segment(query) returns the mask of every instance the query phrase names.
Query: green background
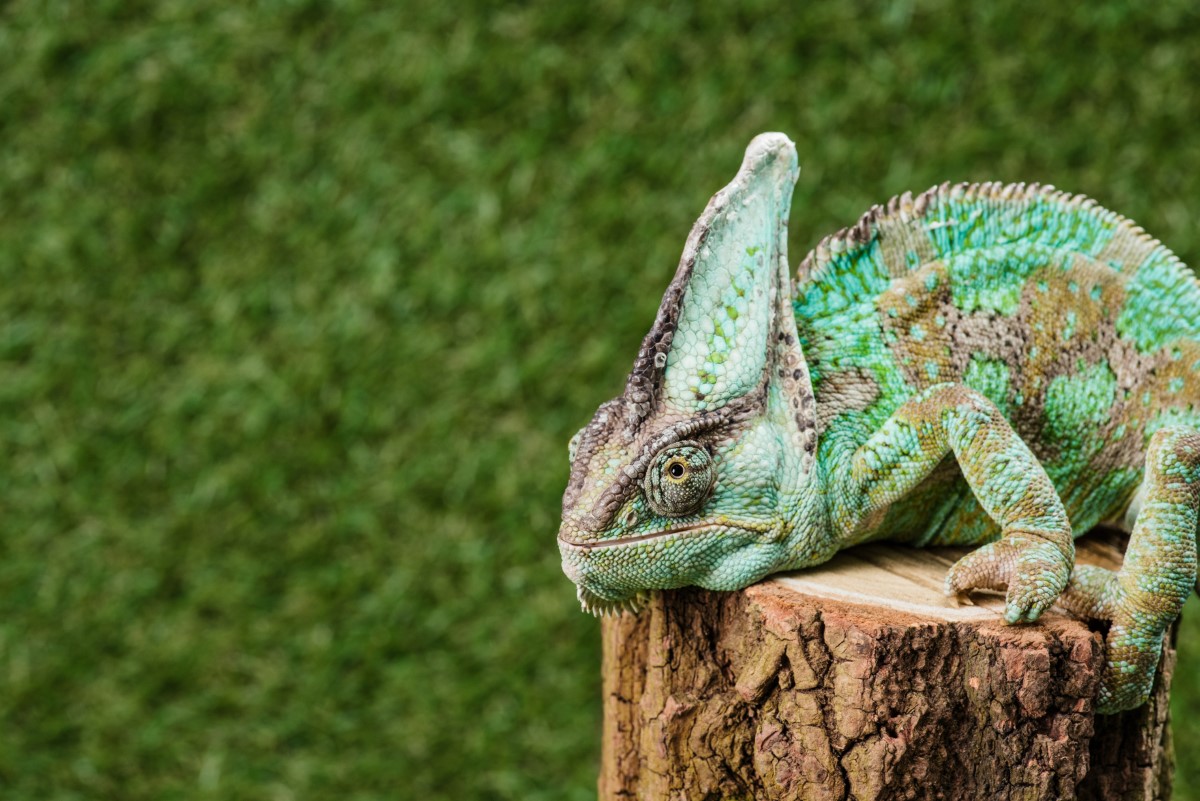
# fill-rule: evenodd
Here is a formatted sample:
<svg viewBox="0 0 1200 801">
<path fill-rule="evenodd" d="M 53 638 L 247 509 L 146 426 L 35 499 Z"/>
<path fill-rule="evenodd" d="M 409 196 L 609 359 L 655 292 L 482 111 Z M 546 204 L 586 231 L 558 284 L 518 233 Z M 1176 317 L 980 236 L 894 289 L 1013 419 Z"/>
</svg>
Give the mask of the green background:
<svg viewBox="0 0 1200 801">
<path fill-rule="evenodd" d="M 519 5 L 334 2 L 91 2 L 4 3 L 0 19 L 0 796 L 24 799 L 326 798 L 581 799 L 593 797 L 599 745 L 598 623 L 580 614 L 554 545 L 568 438 L 622 383 L 696 215 L 734 172 L 752 135 L 781 129 L 797 142 L 803 167 L 791 224 L 792 259 L 878 201 L 944 180 L 1038 180 L 1088 194 L 1142 223 L 1190 262 L 1200 262 L 1200 20 L 1186 2 L 981 5 L 970 2 L 669 4 L 604 2 Z M 1200 799 L 1200 610 L 1193 601 L 1183 632 L 1175 705 L 1181 799 Z"/>
</svg>

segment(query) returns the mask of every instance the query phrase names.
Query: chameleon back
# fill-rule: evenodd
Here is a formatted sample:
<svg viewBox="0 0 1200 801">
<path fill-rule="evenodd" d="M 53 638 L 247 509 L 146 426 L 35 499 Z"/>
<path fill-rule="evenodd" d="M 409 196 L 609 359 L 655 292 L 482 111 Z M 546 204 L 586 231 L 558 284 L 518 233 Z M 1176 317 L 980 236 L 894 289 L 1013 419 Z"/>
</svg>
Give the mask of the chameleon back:
<svg viewBox="0 0 1200 801">
<path fill-rule="evenodd" d="M 1036 186 L 980 184 L 937 187 L 915 198 L 907 194 L 869 212 L 853 227 L 822 241 L 801 265 L 794 303 L 800 340 L 809 362 L 817 404 L 821 464 L 836 470 L 900 405 L 926 387 L 943 382 L 963 382 L 994 401 L 1043 464 L 1064 502 L 1077 536 L 1101 521 L 1119 519 L 1141 482 L 1147 439 L 1166 424 L 1200 425 L 1200 283 L 1172 253 L 1126 219 L 1083 198 Z M 894 538 L 921 544 L 961 544 L 993 539 L 1000 531 L 979 506 L 950 458 L 923 485 L 855 539 Z"/>
</svg>

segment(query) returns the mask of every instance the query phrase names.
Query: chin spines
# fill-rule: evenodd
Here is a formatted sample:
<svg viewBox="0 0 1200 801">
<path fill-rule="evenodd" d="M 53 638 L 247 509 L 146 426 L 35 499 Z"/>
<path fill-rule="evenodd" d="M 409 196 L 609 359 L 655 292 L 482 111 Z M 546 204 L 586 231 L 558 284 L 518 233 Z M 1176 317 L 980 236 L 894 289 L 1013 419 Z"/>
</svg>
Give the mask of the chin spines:
<svg viewBox="0 0 1200 801">
<path fill-rule="evenodd" d="M 645 606 L 649 599 L 649 592 L 638 592 L 632 597 L 619 600 L 611 600 L 603 598 L 582 587 L 578 587 L 578 597 L 583 611 L 597 617 L 614 616 L 626 613 L 636 613 Z"/>
</svg>

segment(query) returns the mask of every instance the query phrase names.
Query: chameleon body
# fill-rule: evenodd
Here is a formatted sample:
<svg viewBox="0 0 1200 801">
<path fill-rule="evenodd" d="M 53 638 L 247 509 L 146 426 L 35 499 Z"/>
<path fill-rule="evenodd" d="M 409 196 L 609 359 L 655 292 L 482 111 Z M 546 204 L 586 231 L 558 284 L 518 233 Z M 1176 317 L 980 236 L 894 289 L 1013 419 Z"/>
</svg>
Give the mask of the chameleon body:
<svg viewBox="0 0 1200 801">
<path fill-rule="evenodd" d="M 1195 585 L 1197 520 L 1200 503 L 1200 284 L 1172 253 L 1129 221 L 1085 199 L 1034 185 L 948 184 L 875 207 L 851 227 L 820 242 L 791 281 L 785 248 L 790 199 L 798 171 L 794 145 L 782 134 L 765 134 L 752 141 L 736 179 L 713 198 L 693 229 L 676 273 L 620 397 L 605 404 L 570 443 L 572 467 L 558 540 L 564 566 L 586 610 L 596 613 L 638 609 L 650 590 L 692 585 L 722 590 L 742 588 L 773 572 L 815 565 L 857 543 L 885 539 L 925 545 L 980 545 L 948 572 L 946 592 L 1004 589 L 1008 623 L 1032 622 L 1053 603 L 1111 626 L 1098 709 L 1108 713 L 1139 706 L 1149 694 L 1165 634 Z M 1121 571 L 1074 566 L 1073 538 L 1104 521 L 1133 532 Z"/>
</svg>

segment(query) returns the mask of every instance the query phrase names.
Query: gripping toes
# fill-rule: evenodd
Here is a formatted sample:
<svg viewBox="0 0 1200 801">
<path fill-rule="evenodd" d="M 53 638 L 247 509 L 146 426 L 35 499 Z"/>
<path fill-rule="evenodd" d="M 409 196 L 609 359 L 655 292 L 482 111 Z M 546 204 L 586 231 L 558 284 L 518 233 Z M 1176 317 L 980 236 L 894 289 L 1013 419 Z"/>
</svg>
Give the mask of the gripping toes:
<svg viewBox="0 0 1200 801">
<path fill-rule="evenodd" d="M 1011 624 L 1036 621 L 1044 611 L 1052 605 L 1066 586 L 1072 569 L 1072 561 L 1058 545 L 1048 541 L 1024 540 L 1019 537 L 1007 537 L 1001 540 L 981 547 L 959 560 L 947 574 L 945 589 L 947 595 L 956 595 L 979 589 L 1006 590 L 1005 620 Z"/>
<path fill-rule="evenodd" d="M 1062 605 L 1082 618 L 1110 624 L 1106 640 L 1106 659 L 1097 701 L 1097 711 L 1102 714 L 1111 714 L 1134 708 L 1145 702 L 1151 691 L 1162 649 L 1164 636 L 1177 610 L 1164 608 L 1163 598 L 1132 591 L 1122 584 L 1138 585 L 1129 581 L 1129 574 L 1123 575 L 1095 566 L 1079 566 L 1062 597 Z"/>
<path fill-rule="evenodd" d="M 1097 703 L 1097 712 L 1109 714 L 1137 707 L 1146 701 L 1152 689 L 1166 631 L 1167 625 L 1139 614 L 1134 610 L 1119 610 L 1113 619 L 1106 642 L 1106 662 Z"/>
<path fill-rule="evenodd" d="M 1074 573 L 1062 604 L 1081 616 L 1111 623 L 1106 642 L 1107 656 L 1098 702 L 1098 712 L 1112 713 L 1137 707 L 1145 701 L 1151 691 L 1166 632 L 1179 615 L 1197 580 L 1197 529 L 1200 518 L 1200 432 L 1186 427 L 1165 427 L 1154 434 L 1148 446 L 1144 500 L 1135 522 L 1121 570 L 1116 573 L 1096 567 L 1081 567 Z"/>
</svg>

